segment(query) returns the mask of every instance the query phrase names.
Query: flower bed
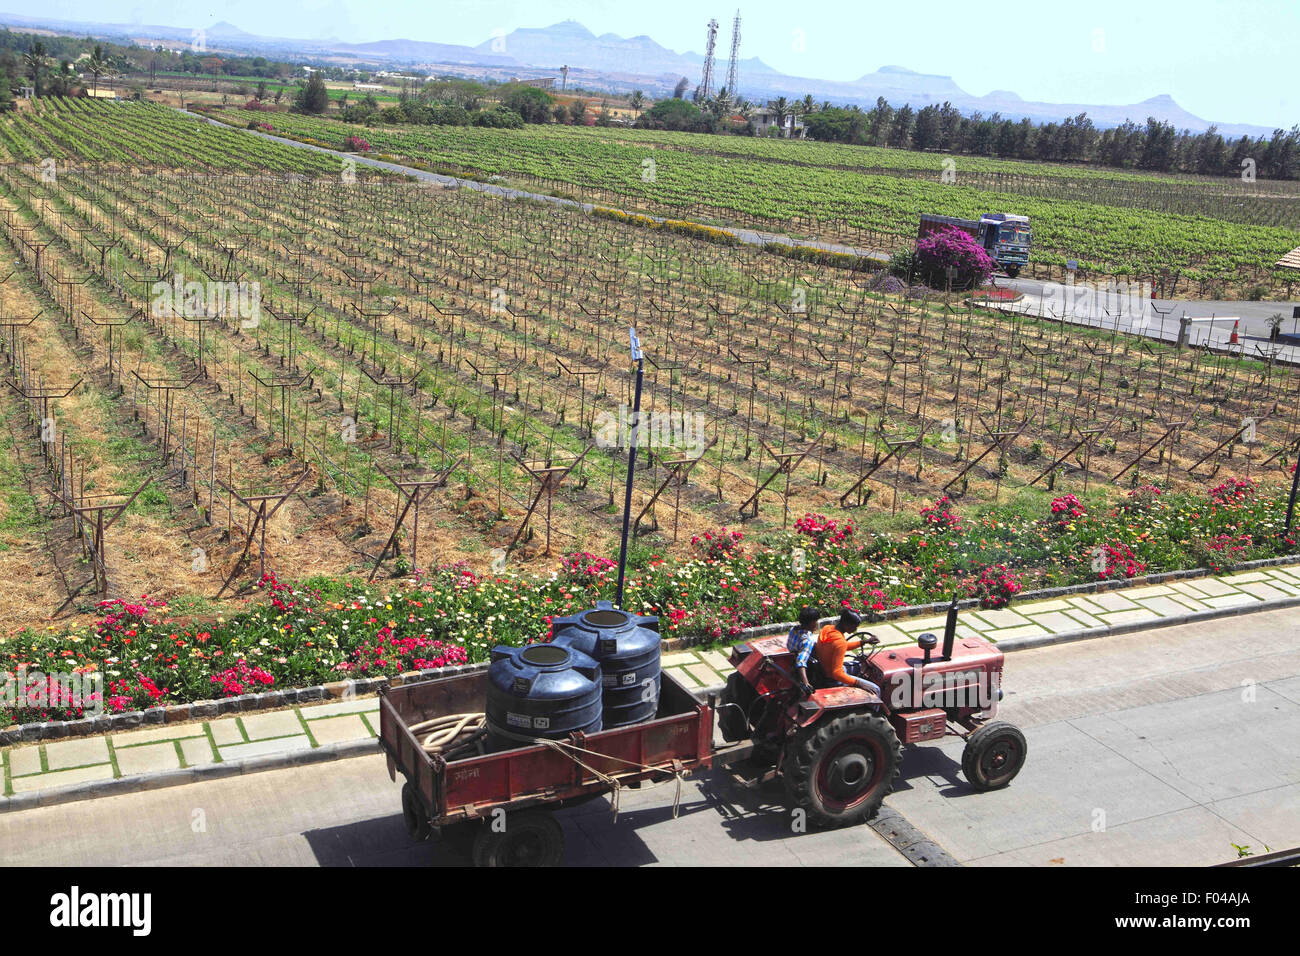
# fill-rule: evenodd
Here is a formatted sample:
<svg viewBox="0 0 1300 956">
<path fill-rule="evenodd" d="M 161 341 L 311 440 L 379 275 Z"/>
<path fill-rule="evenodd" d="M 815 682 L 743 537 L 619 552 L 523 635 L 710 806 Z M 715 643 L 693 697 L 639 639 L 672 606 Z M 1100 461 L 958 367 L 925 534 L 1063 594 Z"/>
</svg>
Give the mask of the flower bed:
<svg viewBox="0 0 1300 956">
<path fill-rule="evenodd" d="M 757 544 L 739 532 L 720 528 L 695 535 L 695 557 L 667 561 L 655 555 L 629 571 L 624 604 L 629 610 L 659 615 L 665 637 L 731 638 L 745 628 L 792 620 L 803 605 L 851 606 L 870 616 L 888 609 L 944 601 L 954 594 L 977 597 L 989 607 L 1004 606 L 1022 591 L 1133 578 L 1137 574 L 1230 565 L 1297 552 L 1294 536 L 1282 536 L 1288 489 L 1232 480 L 1199 495 L 1138 488 L 1116 506 L 1066 495 L 1033 514 L 998 508 L 962 515 L 945 499 L 919 512 L 906 533 L 872 533 L 863 526 L 810 513 L 796 520 L 792 533 Z M 226 615 L 202 622 L 173 616 L 161 601 L 107 602 L 94 625 L 71 629 L 24 630 L 0 639 L 0 671 L 99 672 L 105 676 L 105 713 L 360 678 L 371 678 L 488 659 L 492 646 L 547 639 L 551 620 L 613 597 L 618 568 L 608 558 L 574 551 L 551 574 L 479 576 L 463 565 L 441 566 L 385 588 L 350 581 L 315 579 L 291 585 L 266 576 L 254 597 L 231 607 Z M 0 710 L 0 724 L 81 717 L 81 713 L 56 701 L 50 706 Z"/>
</svg>

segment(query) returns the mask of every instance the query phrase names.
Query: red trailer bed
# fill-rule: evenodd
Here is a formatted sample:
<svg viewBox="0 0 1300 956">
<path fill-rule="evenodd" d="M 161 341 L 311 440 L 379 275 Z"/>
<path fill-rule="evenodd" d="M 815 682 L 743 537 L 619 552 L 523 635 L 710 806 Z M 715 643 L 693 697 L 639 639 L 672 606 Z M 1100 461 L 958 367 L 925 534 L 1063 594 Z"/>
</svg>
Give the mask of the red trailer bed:
<svg viewBox="0 0 1300 956">
<path fill-rule="evenodd" d="M 713 754 L 713 708 L 700 702 L 668 673 L 662 673 L 659 709 L 653 720 L 590 734 L 571 734 L 567 742 L 582 750 L 571 755 L 543 744 L 521 745 L 519 749 L 451 761 L 426 753 L 409 727 L 438 716 L 483 711 L 487 689 L 487 670 L 394 687 L 381 695 L 379 744 L 388 757 L 389 774 L 394 781 L 399 771 L 408 781 L 403 793 L 403 808 L 412 837 L 423 840 L 432 828 L 474 832 L 476 864 L 493 855 L 483 846 L 506 843 L 492 838 L 492 824 L 505 812 L 505 819 L 518 819 L 518 812 L 544 806 L 555 807 L 595 797 L 612 790 L 611 778 L 621 786 L 662 779 L 711 765 Z M 552 833 L 532 809 L 531 823 Z"/>
</svg>

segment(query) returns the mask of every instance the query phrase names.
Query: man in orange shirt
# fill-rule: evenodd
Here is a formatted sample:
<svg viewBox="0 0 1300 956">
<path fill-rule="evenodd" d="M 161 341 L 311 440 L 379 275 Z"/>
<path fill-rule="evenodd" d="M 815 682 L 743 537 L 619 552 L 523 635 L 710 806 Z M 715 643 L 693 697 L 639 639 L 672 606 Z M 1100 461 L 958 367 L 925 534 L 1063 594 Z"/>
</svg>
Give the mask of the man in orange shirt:
<svg viewBox="0 0 1300 956">
<path fill-rule="evenodd" d="M 848 673 L 843 669 L 846 653 L 861 647 L 862 639 L 849 640 L 845 635 L 854 633 L 861 622 L 860 616 L 845 606 L 837 623 L 821 628 L 816 650 L 817 658 L 824 674 L 839 683 L 860 688 L 879 696 L 880 688 L 872 682 Z"/>
</svg>

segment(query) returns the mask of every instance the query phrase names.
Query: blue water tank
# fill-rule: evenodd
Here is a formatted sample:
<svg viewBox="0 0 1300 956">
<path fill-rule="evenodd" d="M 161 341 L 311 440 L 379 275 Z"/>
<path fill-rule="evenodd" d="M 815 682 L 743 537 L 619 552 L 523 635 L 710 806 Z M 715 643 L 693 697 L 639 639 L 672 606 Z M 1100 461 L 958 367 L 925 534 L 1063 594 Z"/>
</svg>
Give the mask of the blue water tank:
<svg viewBox="0 0 1300 956">
<path fill-rule="evenodd" d="M 525 737 L 564 738 L 575 731 L 591 733 L 602 729 L 602 686 L 600 665 L 588 655 L 577 649 L 551 644 L 536 644 L 523 647 L 499 646 L 493 650 L 489 673 L 486 714 L 490 747 L 494 752 L 527 746 L 527 742 L 505 736 L 504 732 Z"/>
<path fill-rule="evenodd" d="M 603 724 L 607 729 L 652 719 L 657 714 L 661 679 L 661 644 L 657 617 L 636 615 L 613 607 L 610 601 L 599 601 L 595 608 L 571 616 L 554 618 L 552 644 L 577 649 L 599 661 L 603 676 Z"/>
</svg>

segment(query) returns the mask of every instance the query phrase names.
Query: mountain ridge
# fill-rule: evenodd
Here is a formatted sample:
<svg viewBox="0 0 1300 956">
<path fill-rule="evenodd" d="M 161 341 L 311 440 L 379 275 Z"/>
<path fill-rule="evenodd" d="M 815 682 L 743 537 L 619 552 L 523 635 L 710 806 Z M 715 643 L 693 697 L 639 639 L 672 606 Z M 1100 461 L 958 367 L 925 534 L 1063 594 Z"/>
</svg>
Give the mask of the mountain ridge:
<svg viewBox="0 0 1300 956">
<path fill-rule="evenodd" d="M 437 66 L 547 72 L 567 66 L 576 73 L 570 80 L 587 84 L 606 82 L 609 89 L 626 90 L 640 83 L 650 96 L 664 96 L 684 76 L 692 88 L 698 83 L 704 56 L 691 50 L 679 53 L 664 47 L 646 33 L 626 38 L 610 32 L 598 36 L 573 19 L 541 27 L 521 27 L 507 34 L 497 34 L 473 46 L 403 38 L 360 43 L 259 36 L 222 19 L 203 31 L 209 48 L 304 58 L 344 55 L 389 66 L 414 66 L 437 73 Z M 950 76 L 922 73 L 897 64 L 886 64 L 849 82 L 783 75 L 755 56 L 738 62 L 740 95 L 754 101 L 811 94 L 815 101 L 871 107 L 881 96 L 896 107 L 908 104 L 915 110 L 948 102 L 964 113 L 999 114 L 1007 118 L 1053 123 L 1085 111 L 1097 127 L 1114 127 L 1131 120 L 1142 124 L 1150 116 L 1199 133 L 1214 125 L 1225 137 L 1272 135 L 1274 127 L 1206 120 L 1187 111 L 1167 92 L 1130 104 L 1073 104 L 1027 101 L 1014 91 L 1000 89 L 978 97 L 966 92 Z M 72 21 L 0 12 L 0 25 L 38 27 L 79 34 L 99 32 L 105 39 L 150 40 L 191 43 L 195 32 L 189 28 Z M 719 56 L 715 77 L 725 78 L 726 56 Z"/>
</svg>

